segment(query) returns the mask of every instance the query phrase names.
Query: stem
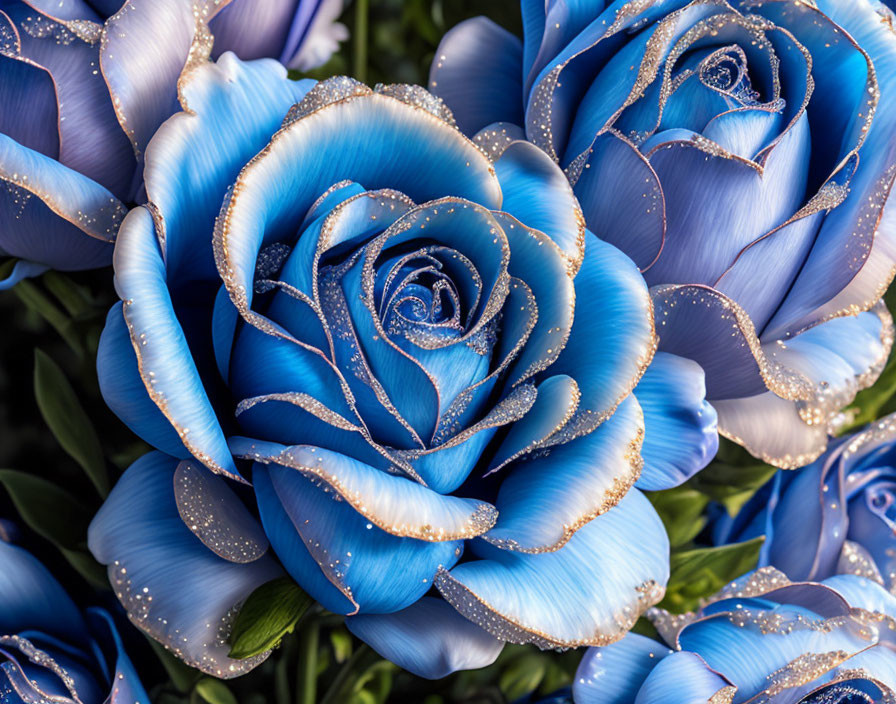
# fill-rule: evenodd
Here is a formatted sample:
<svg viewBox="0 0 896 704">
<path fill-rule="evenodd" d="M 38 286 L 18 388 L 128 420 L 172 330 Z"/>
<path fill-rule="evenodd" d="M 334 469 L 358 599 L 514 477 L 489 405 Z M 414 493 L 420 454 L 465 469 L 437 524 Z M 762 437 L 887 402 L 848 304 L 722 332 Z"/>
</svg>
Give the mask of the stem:
<svg viewBox="0 0 896 704">
<path fill-rule="evenodd" d="M 276 704 L 290 704 L 291 700 L 290 694 L 289 671 L 290 666 L 294 652 L 295 641 L 294 638 L 288 638 L 283 641 L 281 648 L 280 656 L 276 664 L 274 676 L 275 680 L 275 698 Z"/>
<path fill-rule="evenodd" d="M 366 644 L 358 648 L 340 669 L 323 698 L 319 704 L 343 704 L 348 701 L 351 690 L 357 680 L 366 670 L 381 658 Z"/>
<path fill-rule="evenodd" d="M 299 634 L 299 662 L 296 691 L 296 704 L 315 704 L 317 695 L 317 674 L 320 625 L 316 619 L 312 618 L 307 620 Z"/>
<path fill-rule="evenodd" d="M 366 82 L 367 78 L 368 33 L 369 4 L 369 0 L 355 0 L 354 42 L 353 63 L 353 73 L 355 78 L 362 82 Z"/>
</svg>

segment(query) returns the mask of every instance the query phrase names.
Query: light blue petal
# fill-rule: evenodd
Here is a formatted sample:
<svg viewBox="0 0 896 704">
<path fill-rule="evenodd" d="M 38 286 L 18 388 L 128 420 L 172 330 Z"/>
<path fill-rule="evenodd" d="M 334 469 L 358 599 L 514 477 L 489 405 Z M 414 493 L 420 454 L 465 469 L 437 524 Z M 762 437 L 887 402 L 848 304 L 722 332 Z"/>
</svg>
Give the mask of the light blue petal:
<svg viewBox="0 0 896 704">
<path fill-rule="evenodd" d="M 655 640 L 629 632 L 623 639 L 607 646 L 587 650 L 576 672 L 573 684 L 573 696 L 576 704 L 632 704 L 646 678 L 662 659 L 671 654 L 671 650 Z"/>
<path fill-rule="evenodd" d="M 570 338 L 574 319 L 576 292 L 573 276 L 568 262 L 561 249 L 549 237 L 498 212 L 496 216 L 502 226 L 510 245 L 510 260 L 508 268 L 510 275 L 526 283 L 534 296 L 538 314 L 535 325 L 527 342 L 511 365 L 506 381 L 507 385 L 517 385 L 550 366 L 553 373 L 575 374 L 553 366 Z"/>
<path fill-rule="evenodd" d="M 100 339 L 97 356 L 97 369 L 99 385 L 104 400 L 113 412 L 134 432 L 147 442 L 173 456 L 184 459 L 190 455 L 171 423 L 150 397 L 139 371 L 133 346 L 123 314 L 123 305 L 120 301 L 110 309 Z"/>
<path fill-rule="evenodd" d="M 331 410 L 349 419 L 355 418 L 342 387 L 339 371 L 320 350 L 304 347 L 290 340 L 267 334 L 250 325 L 243 325 L 239 331 L 231 354 L 229 383 L 234 399 L 241 400 L 270 394 L 294 392 L 309 395 Z M 264 360 L 264 364 L 259 364 L 259 360 Z"/>
<path fill-rule="evenodd" d="M 313 482 L 296 469 L 274 464 L 267 466 L 256 463 L 253 476 L 261 517 L 272 546 L 294 579 L 327 609 L 345 614 L 368 613 L 390 613 L 407 607 L 427 592 L 440 565 L 453 565 L 462 551 L 462 541 L 430 542 L 409 537 L 397 537 L 381 529 L 318 480 Z"/>
<path fill-rule="evenodd" d="M 501 483 L 496 504 L 498 511 L 498 524 L 483 537 L 488 541 L 511 550 L 538 552 L 560 548 L 579 530 L 598 515 L 615 512 L 614 507 L 637 478 L 641 467 L 639 447 L 643 431 L 643 419 L 640 408 L 634 397 L 630 396 L 618 408 L 612 417 L 588 434 L 551 447 L 546 455 L 524 460 L 501 470 L 506 476 Z"/>
<path fill-rule="evenodd" d="M 230 295 L 242 305 L 249 305 L 257 255 L 263 244 L 291 237 L 313 202 L 336 182 L 354 180 L 369 189 L 394 188 L 419 203 L 448 195 L 466 199 L 488 208 L 500 208 L 501 191 L 487 158 L 455 129 L 428 112 L 382 94 L 366 93 L 356 85 L 351 97 L 325 105 L 305 115 L 298 114 L 241 173 L 234 188 L 239 195 L 224 205 L 223 225 L 214 240 Z M 332 88 L 324 84 L 319 100 Z"/>
<path fill-rule="evenodd" d="M 243 564 L 224 559 L 206 547 L 183 521 L 175 500 L 174 479 L 178 461 L 155 451 L 146 455 L 129 467 L 96 515 L 89 528 L 88 545 L 97 560 L 108 566 L 110 580 L 117 595 L 134 623 L 190 665 L 217 677 L 229 678 L 245 673 L 261 662 L 267 654 L 245 660 L 235 660 L 228 657 L 229 645 L 221 640 L 220 631 L 226 633 L 234 616 L 234 607 L 243 602 L 259 585 L 283 575 L 280 567 L 267 555 Z"/>
<path fill-rule="evenodd" d="M 647 499 L 633 488 L 615 507 L 580 528 L 565 546 L 553 552 L 530 554 L 500 549 L 478 540 L 473 542 L 474 551 L 481 559 L 462 563 L 450 571 L 441 571 L 436 584 L 443 596 L 465 616 L 499 638 L 518 643 L 534 643 L 544 648 L 610 643 L 620 638 L 646 608 L 657 601 L 668 578 L 668 539 L 660 521 Z"/>
<path fill-rule="evenodd" d="M 699 653 L 711 668 L 729 680 L 738 690 L 738 701 L 745 701 L 764 690 L 768 685 L 768 675 L 784 667 L 804 654 L 827 653 L 834 651 L 857 652 L 869 644 L 848 625 L 820 632 L 812 629 L 799 628 L 787 629 L 785 624 L 805 622 L 807 618 L 816 618 L 807 609 L 778 606 L 771 610 L 783 623 L 772 632 L 765 631 L 761 625 L 748 618 L 743 626 L 736 617 L 730 618 L 728 613 L 716 614 L 690 624 L 680 633 L 678 641 L 682 649 Z M 824 587 L 815 585 L 816 590 L 825 591 Z"/>
<path fill-rule="evenodd" d="M 717 673 L 712 671 L 698 654 L 690 652 L 674 652 L 656 665 L 647 677 L 633 704 L 689 704 L 700 701 L 711 702 L 714 695 L 724 690 L 730 692 L 730 683 Z"/>
<path fill-rule="evenodd" d="M 896 597 L 881 586 L 871 580 L 854 575 L 835 575 L 824 580 L 820 583 L 832 589 L 845 598 L 852 607 L 862 609 L 867 611 L 885 615 L 892 619 L 896 619 Z M 882 628 L 884 639 L 896 642 L 896 636 L 886 637 L 886 627 Z"/>
<path fill-rule="evenodd" d="M 340 453 L 313 446 L 286 446 L 276 443 L 236 437 L 229 441 L 235 455 L 269 465 L 276 471 L 272 481 L 275 486 L 281 486 L 281 477 L 290 477 L 299 474 L 320 485 L 325 485 L 360 514 L 380 528 L 397 537 L 414 537 L 421 540 L 437 542 L 471 538 L 482 534 L 495 523 L 496 513 L 493 506 L 480 500 L 441 495 L 419 483 L 398 475 L 379 470 Z"/>
<path fill-rule="evenodd" d="M 723 400 L 715 400 L 710 389 L 712 377 L 706 366 L 708 395 L 718 414 L 720 431 L 736 437 L 754 454 L 783 467 L 802 466 L 821 454 L 827 444 L 828 426 L 839 407 L 850 402 L 856 393 L 874 380 L 882 367 L 888 353 L 891 321 L 888 311 L 879 303 L 873 310 L 853 317 L 836 318 L 808 330 L 782 344 L 770 342 L 762 346 L 764 357 L 807 380 L 815 392 L 798 406 L 794 401 L 787 401 L 770 392 L 746 398 Z M 818 419 L 809 424 L 805 419 L 816 412 Z"/>
<path fill-rule="evenodd" d="M 228 52 L 215 62 L 203 64 L 187 74 L 181 90 L 186 110 L 177 114 L 157 131 L 147 152 L 144 175 L 148 200 L 157 206 L 165 225 L 164 249 L 169 277 L 181 285 L 186 281 L 215 276 L 215 267 L 209 242 L 225 191 L 232 184 L 240 170 L 271 138 L 291 106 L 300 100 L 315 83 L 311 81 L 289 81 L 281 64 L 268 60 L 243 62 Z M 141 61 L 154 62 L 158 57 L 144 51 L 141 43 Z M 152 120 L 152 114 L 140 112 L 138 120 Z M 148 13 L 154 22 L 162 13 L 156 9 Z M 152 72 L 154 79 L 162 75 L 157 65 Z M 135 102 L 151 96 L 134 96 Z M 133 11 L 125 15 L 139 15 Z"/>
<path fill-rule="evenodd" d="M 488 124 L 501 121 L 517 124 L 523 123 L 522 48 L 519 39 L 485 17 L 477 17 L 458 24 L 446 33 L 439 44 L 430 70 L 428 87 L 431 92 L 443 99 L 453 113 L 459 128 L 470 137 Z"/>
<path fill-rule="evenodd" d="M 565 375 L 554 375 L 547 378 L 537 386 L 537 394 L 534 404 L 522 418 L 511 424 L 508 431 L 491 460 L 489 475 L 507 463 L 536 450 L 568 422 L 576 411 L 580 394 L 575 380 Z"/>
<path fill-rule="evenodd" d="M 702 368 L 692 360 L 658 351 L 635 390 L 635 394 L 644 414 L 645 435 L 641 450 L 645 465 L 636 486 L 644 490 L 660 490 L 678 486 L 706 466 L 715 455 L 718 448 L 717 413 L 705 398 L 705 380 Z"/>
<path fill-rule="evenodd" d="M 575 297 L 575 313 L 569 337 L 563 350 L 549 369 L 552 374 L 567 374 L 576 380 L 582 395 L 578 409 L 596 419 L 613 410 L 632 390 L 652 357 L 655 345 L 650 298 L 642 278 L 633 262 L 615 247 L 586 232 L 585 255 L 582 267 L 574 279 Z"/>
<path fill-rule="evenodd" d="M 463 617 L 443 600 L 431 597 L 423 597 L 409 607 L 391 614 L 363 614 L 346 618 L 346 625 L 353 634 L 370 645 L 376 652 L 414 674 L 429 679 L 439 679 L 459 670 L 477 669 L 492 664 L 505 644 Z"/>
<path fill-rule="evenodd" d="M 562 170 L 542 151 L 530 143 L 516 140 L 509 145 L 495 163 L 495 168 L 504 196 L 502 210 L 512 215 L 524 224 L 548 235 L 577 269 L 584 255 L 585 226 L 582 211 Z"/>
</svg>

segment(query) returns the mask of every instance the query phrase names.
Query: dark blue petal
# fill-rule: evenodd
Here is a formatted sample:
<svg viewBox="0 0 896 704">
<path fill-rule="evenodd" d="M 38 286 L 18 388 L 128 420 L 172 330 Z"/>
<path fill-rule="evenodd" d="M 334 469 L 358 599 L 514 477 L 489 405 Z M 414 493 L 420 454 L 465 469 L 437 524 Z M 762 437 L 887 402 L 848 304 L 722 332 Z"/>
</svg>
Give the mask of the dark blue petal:
<svg viewBox="0 0 896 704">
<path fill-rule="evenodd" d="M 11 18 L 24 30 L 18 33 L 22 55 L 47 69 L 53 78 L 58 106 L 59 162 L 105 187 L 123 201 L 131 200 L 136 161 L 132 147 L 118 120 L 101 68 L 98 41 L 89 42 L 61 23 L 47 16 L 40 17 L 41 31 L 31 33 L 25 29 L 33 19 L 34 10 L 25 3 L 4 6 Z M 98 24 L 92 28 L 99 31 Z"/>
<path fill-rule="evenodd" d="M 24 147 L 4 134 L 0 134 L 0 179 L 5 186 L 0 197 L 0 252 L 47 265 L 58 270 L 81 270 L 107 265 L 112 255 L 112 242 L 124 212 L 123 204 L 101 185 L 38 152 Z"/>
<path fill-rule="evenodd" d="M 0 58 L 0 100 L 7 107 L 0 116 L 0 133 L 7 135 L 24 147 L 34 150 L 56 160 L 59 153 L 59 134 L 57 102 L 53 77 L 46 68 L 13 55 L 3 54 Z M 8 34 L 16 31 L 9 18 L 0 9 L 0 31 Z"/>
<path fill-rule="evenodd" d="M 631 142 L 613 133 L 607 133 L 598 137 L 591 153 L 575 183 L 574 190 L 582 205 L 582 209 L 588 229 L 627 254 L 643 271 L 650 267 L 660 255 L 665 237 L 665 203 L 659 179 L 649 162 Z"/>
<path fill-rule="evenodd" d="M 59 583 L 41 563 L 24 549 L 0 541 L 0 603 L 4 604 L 0 612 L 0 633 L 13 634 L 27 630 L 40 631 L 62 637 L 73 643 L 84 642 L 86 627 L 79 611 Z"/>
<path fill-rule="evenodd" d="M 20 281 L 27 278 L 38 276 L 46 271 L 49 267 L 39 263 L 25 260 L 21 260 L 16 262 L 12 270 L 6 278 L 0 280 L 0 290 L 6 290 L 12 288 Z"/>
<path fill-rule="evenodd" d="M 113 667 L 110 674 L 111 688 L 107 704 L 149 704 L 149 698 L 144 689 L 133 663 L 126 653 L 120 636 L 114 622 L 107 612 L 98 608 L 91 608 L 87 611 L 94 633 L 101 632 L 108 637 L 113 647 L 110 663 Z"/>
</svg>

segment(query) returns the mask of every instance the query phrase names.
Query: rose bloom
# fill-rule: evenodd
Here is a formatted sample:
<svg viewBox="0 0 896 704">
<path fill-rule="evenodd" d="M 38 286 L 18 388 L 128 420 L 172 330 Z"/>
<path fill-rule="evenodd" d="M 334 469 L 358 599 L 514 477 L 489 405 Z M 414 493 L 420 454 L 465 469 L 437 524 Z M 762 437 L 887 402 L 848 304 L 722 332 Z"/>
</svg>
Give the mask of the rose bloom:
<svg viewBox="0 0 896 704">
<path fill-rule="evenodd" d="M 347 626 L 386 657 L 427 678 L 490 663 L 506 641 L 555 648 L 612 642 L 662 595 L 668 575 L 668 539 L 642 488 L 673 487 L 715 452 L 715 415 L 704 401 L 703 373 L 695 362 L 669 354 L 654 355 L 653 317 L 647 288 L 633 261 L 589 232 L 564 174 L 543 152 L 525 141 L 505 142 L 485 152 L 457 130 L 445 104 L 418 86 L 366 86 L 347 78 L 293 82 L 275 62 L 242 62 L 229 53 L 181 78 L 185 110 L 160 127 L 146 153 L 147 206 L 134 209 L 122 225 L 115 253 L 115 284 L 122 301 L 110 311 L 97 355 L 100 384 L 106 402 L 134 431 L 158 449 L 128 469 L 91 526 L 90 544 L 136 624 L 192 664 L 216 675 L 233 676 L 258 663 L 228 658 L 227 632 L 236 608 L 258 584 L 285 571 L 327 610 L 347 615 Z"/>
<path fill-rule="evenodd" d="M 797 474 L 779 472 L 733 517 L 723 514 L 714 522 L 714 537 L 717 543 L 747 540 L 760 535 L 766 536 L 760 554 L 760 564 L 774 565 L 796 579 L 817 580 L 843 572 L 862 575 L 884 586 L 892 592 L 896 590 L 896 434 L 896 417 L 891 415 L 850 436 L 839 438 L 823 456 Z"/>
<path fill-rule="evenodd" d="M 589 230 L 632 256 L 652 289 L 661 349 L 697 361 L 706 373 L 707 396 L 719 415 L 719 431 L 767 462 L 790 469 L 808 463 L 822 452 L 841 408 L 878 376 L 892 343 L 892 320 L 878 302 L 894 272 L 894 207 L 885 208 L 896 173 L 896 43 L 892 11 L 878 0 L 709 0 L 624 0 L 581 3 L 522 0 L 523 41 L 485 18 L 470 19 L 445 35 L 431 68 L 430 89 L 445 100 L 467 135 L 526 137 L 562 167 L 579 198 Z"/>
</svg>

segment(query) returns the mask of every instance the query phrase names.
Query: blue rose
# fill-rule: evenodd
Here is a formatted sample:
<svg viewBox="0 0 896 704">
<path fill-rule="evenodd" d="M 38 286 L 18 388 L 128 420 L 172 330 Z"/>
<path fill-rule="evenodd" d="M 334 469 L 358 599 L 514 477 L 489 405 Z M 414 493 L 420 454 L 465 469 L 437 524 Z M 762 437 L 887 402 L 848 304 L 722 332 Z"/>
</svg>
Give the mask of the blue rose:
<svg viewBox="0 0 896 704">
<path fill-rule="evenodd" d="M 896 174 L 896 46 L 891 11 L 876 0 L 749 0 L 697 2 L 682 0 L 522 1 L 524 42 L 483 17 L 452 28 L 443 40 L 430 71 L 430 89 L 446 101 L 464 131 L 486 142 L 522 134 L 563 167 L 580 201 L 589 229 L 632 256 L 652 289 L 661 349 L 698 361 L 706 373 L 707 397 L 719 413 L 719 431 L 773 465 L 790 468 L 808 463 L 822 452 L 837 412 L 877 377 L 892 342 L 892 322 L 882 307 L 869 312 L 885 290 L 894 272 L 894 208 L 884 208 Z"/>
<path fill-rule="evenodd" d="M 445 105 L 418 86 L 381 86 L 374 90 L 345 77 L 315 84 L 288 81 L 281 66 L 226 56 L 191 73 L 182 88 L 189 109 L 162 125 L 145 156 L 149 205 L 132 210 L 122 226 L 115 252 L 115 284 L 122 301 L 109 312 L 97 359 L 101 388 L 107 403 L 138 435 L 175 458 L 194 459 L 231 481 L 252 481 L 266 538 L 289 574 L 328 610 L 348 615 L 348 627 L 386 656 L 415 672 L 434 677 L 494 660 L 504 641 L 562 647 L 616 640 L 661 593 L 668 573 L 668 541 L 655 513 L 638 489 L 674 485 L 714 452 L 715 416 L 703 400 L 703 375 L 696 363 L 670 354 L 653 358 L 653 320 L 647 288 L 631 259 L 586 231 L 578 205 L 562 172 L 544 153 L 523 140 L 509 143 L 493 161 L 457 130 Z M 185 543 L 165 544 L 149 517 L 156 509 L 132 467 L 108 501 L 92 529 L 91 546 L 102 563 L 145 566 L 133 586 L 154 593 L 149 633 L 199 659 L 174 634 L 212 589 L 196 586 L 213 575 L 196 573 L 190 590 L 165 585 L 166 572 L 186 573 L 182 549 L 217 552 L 212 539 L 177 528 Z"/>
<path fill-rule="evenodd" d="M 857 576 L 844 575 L 817 582 L 790 582 L 782 573 L 765 567 L 732 583 L 696 614 L 674 615 L 655 610 L 650 615 L 669 647 L 644 636 L 630 634 L 614 645 L 588 650 L 580 665 L 572 688 L 575 704 L 689 704 L 697 702 L 720 704 L 759 702 L 770 704 L 870 704 L 894 701 L 896 685 L 896 599 L 877 584 Z"/>
<path fill-rule="evenodd" d="M 838 439 L 824 455 L 799 473 L 779 472 L 733 517 L 723 513 L 714 523 L 714 539 L 719 543 L 744 540 L 764 534 L 766 538 L 760 554 L 760 564 L 773 565 L 797 580 L 817 580 L 841 573 L 861 574 L 896 592 L 896 441 L 896 417 L 889 415 L 856 434 Z"/>
<path fill-rule="evenodd" d="M 21 258 L 12 275 L 0 283 L 2 289 L 50 267 L 62 270 L 88 269 L 109 264 L 114 236 L 129 204 L 144 199 L 140 166 L 151 134 L 177 107 L 178 77 L 184 69 L 209 56 L 233 50 L 248 58 L 273 56 L 295 68 L 307 69 L 326 60 L 346 33 L 344 26 L 332 22 L 341 9 L 341 0 L 198 0 L 65 0 L 3 0 L 0 4 L 0 170 L 0 255 Z"/>
<path fill-rule="evenodd" d="M 32 704 L 39 702 L 90 704 L 149 704 L 149 700 L 125 651 L 115 625 L 107 612 L 97 608 L 79 609 L 49 571 L 27 551 L 0 539 L 0 702 L 7 704 Z"/>
</svg>

